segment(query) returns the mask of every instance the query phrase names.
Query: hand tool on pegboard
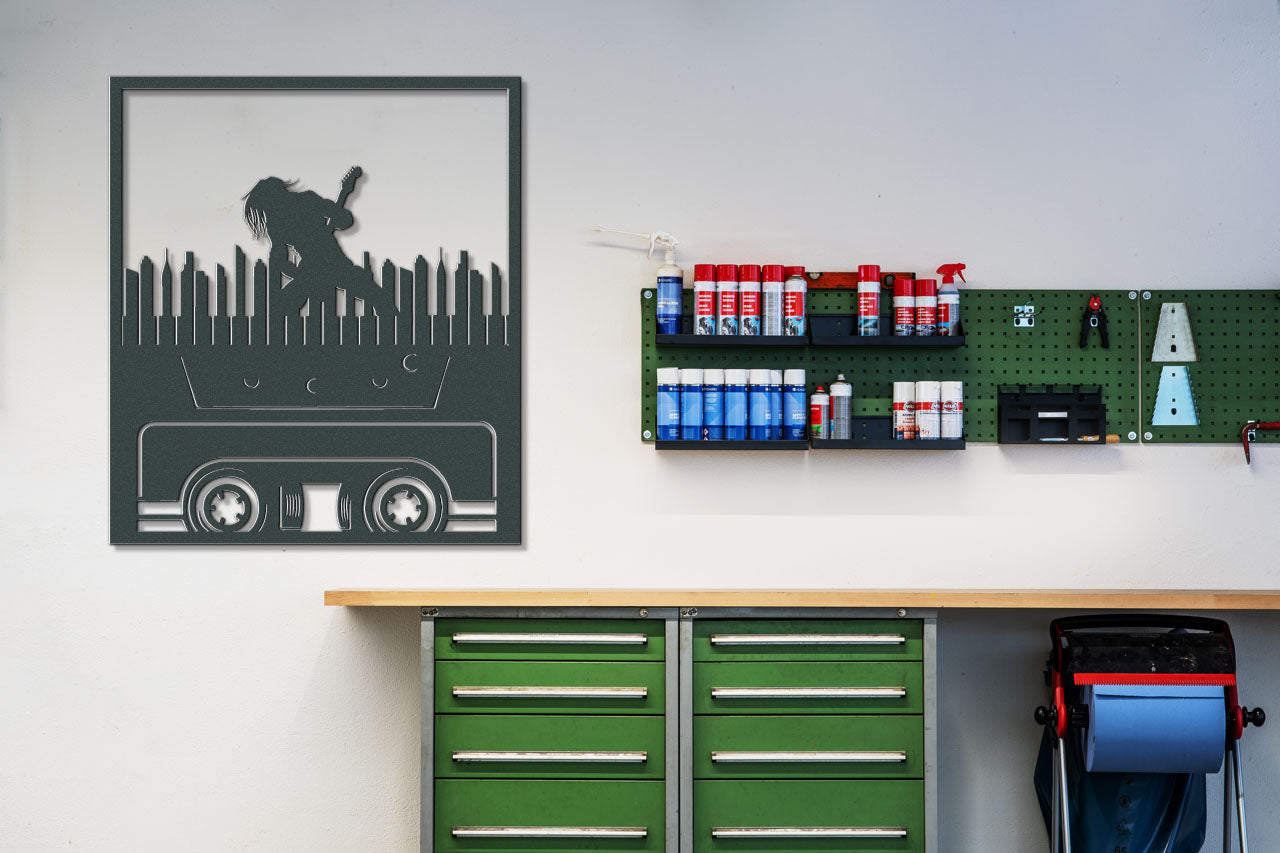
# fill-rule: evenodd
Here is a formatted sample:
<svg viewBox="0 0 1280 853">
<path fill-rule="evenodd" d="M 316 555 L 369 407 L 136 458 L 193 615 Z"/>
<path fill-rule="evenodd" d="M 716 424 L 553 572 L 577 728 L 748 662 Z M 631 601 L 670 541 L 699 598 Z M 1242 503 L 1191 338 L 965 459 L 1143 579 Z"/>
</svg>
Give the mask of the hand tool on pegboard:
<svg viewBox="0 0 1280 853">
<path fill-rule="evenodd" d="M 1095 294 L 1090 296 L 1084 314 L 1079 344 L 1082 349 L 1087 347 L 1092 329 L 1098 328 L 1102 348 L 1109 349 L 1109 334 L 1106 314 L 1102 307 L 1101 298 Z"/>
<path fill-rule="evenodd" d="M 1257 430 L 1280 430 L 1280 421 L 1264 421 L 1250 420 L 1243 427 L 1241 433 L 1241 442 L 1243 447 L 1246 460 L 1246 464 L 1251 464 L 1250 443 L 1257 438 L 1256 434 Z"/>
</svg>

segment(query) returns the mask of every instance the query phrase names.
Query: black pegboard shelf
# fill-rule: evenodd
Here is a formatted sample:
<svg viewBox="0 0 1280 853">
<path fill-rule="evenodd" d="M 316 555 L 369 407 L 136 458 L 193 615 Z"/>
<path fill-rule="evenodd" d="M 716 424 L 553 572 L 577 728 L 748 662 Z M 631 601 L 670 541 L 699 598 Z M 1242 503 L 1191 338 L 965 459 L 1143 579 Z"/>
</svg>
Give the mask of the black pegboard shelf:
<svg viewBox="0 0 1280 853">
<path fill-rule="evenodd" d="M 809 342 L 806 337 L 788 336 L 751 336 L 672 334 L 659 334 L 654 337 L 657 346 L 690 346 L 723 348 L 740 347 L 806 347 Z"/>
<path fill-rule="evenodd" d="M 964 450 L 966 446 L 965 439 L 905 440 L 883 439 L 850 439 L 846 440 L 826 439 L 813 439 L 811 445 L 813 450 L 872 450 L 919 451 Z"/>
<path fill-rule="evenodd" d="M 792 451 L 807 451 L 810 443 L 806 440 L 656 440 L 655 447 L 659 450 L 717 450 L 721 451 L 744 450 Z"/>
<path fill-rule="evenodd" d="M 964 336 L 889 336 L 885 335 L 875 336 L 859 336 L 842 335 L 838 336 L 813 336 L 810 341 L 811 345 L 817 347 L 894 347 L 917 348 L 957 348 L 966 346 Z"/>
</svg>

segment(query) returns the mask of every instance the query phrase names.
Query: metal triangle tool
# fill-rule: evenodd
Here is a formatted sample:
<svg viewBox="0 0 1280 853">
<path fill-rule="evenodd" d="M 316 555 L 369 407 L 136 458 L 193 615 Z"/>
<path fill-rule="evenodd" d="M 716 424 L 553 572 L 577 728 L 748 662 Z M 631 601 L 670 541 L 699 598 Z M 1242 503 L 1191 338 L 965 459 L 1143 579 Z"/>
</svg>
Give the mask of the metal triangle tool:
<svg viewBox="0 0 1280 853">
<path fill-rule="evenodd" d="M 1162 303 L 1151 360 L 1154 363 L 1188 363 L 1198 361 L 1197 352 L 1191 328 L 1186 303 Z"/>
<path fill-rule="evenodd" d="M 1162 366 L 1151 424 L 1155 426 L 1196 426 L 1198 422 L 1187 366 Z"/>
</svg>

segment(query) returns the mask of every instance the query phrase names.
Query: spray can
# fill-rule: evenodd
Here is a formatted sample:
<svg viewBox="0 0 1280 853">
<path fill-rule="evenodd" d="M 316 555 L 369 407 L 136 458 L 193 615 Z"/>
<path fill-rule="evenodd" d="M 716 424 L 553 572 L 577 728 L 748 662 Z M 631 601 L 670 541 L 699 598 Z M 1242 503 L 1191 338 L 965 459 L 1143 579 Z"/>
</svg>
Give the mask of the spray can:
<svg viewBox="0 0 1280 853">
<path fill-rule="evenodd" d="M 748 436 L 749 440 L 768 440 L 770 436 L 771 404 L 768 389 L 770 371 L 766 369 L 751 369 L 749 373 L 748 406 L 748 419 L 749 423 Z"/>
<path fill-rule="evenodd" d="M 716 286 L 715 267 L 711 264 L 696 264 L 694 278 L 694 326 L 693 330 L 695 335 L 716 335 Z"/>
<path fill-rule="evenodd" d="M 762 331 L 764 336 L 779 336 L 783 335 L 782 320 L 783 316 L 784 270 L 781 265 L 764 265 L 762 269 L 762 310 L 763 322 Z"/>
<path fill-rule="evenodd" d="M 915 382 L 915 415 L 917 430 L 917 439 L 922 440 L 937 440 L 940 436 L 940 382 L 927 380 Z"/>
<path fill-rule="evenodd" d="M 880 334 L 879 322 L 880 300 L 880 267 L 876 265 L 859 265 L 859 274 L 857 310 L 859 336 L 876 336 Z"/>
<path fill-rule="evenodd" d="M 769 436 L 771 440 L 781 440 L 783 432 L 783 397 L 782 392 L 783 370 L 771 370 L 769 372 L 769 381 L 768 385 L 770 404 Z"/>
<path fill-rule="evenodd" d="M 723 440 L 725 435 L 724 398 L 725 371 L 721 369 L 705 369 L 703 379 L 703 424 L 707 440 Z"/>
<path fill-rule="evenodd" d="M 830 438 L 830 397 L 821 384 L 810 398 L 809 417 L 810 438 L 814 440 L 824 440 Z"/>
<path fill-rule="evenodd" d="M 785 280 L 784 285 L 783 335 L 791 337 L 804 336 L 806 327 L 806 301 L 807 285 L 804 266 L 784 267 Z"/>
<path fill-rule="evenodd" d="M 917 279 L 915 288 L 916 318 L 916 324 L 915 335 L 920 336 L 935 336 L 937 319 L 937 279 Z"/>
<path fill-rule="evenodd" d="M 959 294 L 954 279 L 957 274 L 964 283 L 963 271 L 967 266 L 962 263 L 940 265 L 937 272 L 943 276 L 941 287 L 938 292 L 937 336 L 955 336 L 959 334 L 960 313 Z"/>
<path fill-rule="evenodd" d="M 914 440 L 917 434 L 915 416 L 915 383 L 908 381 L 894 381 L 893 386 L 892 419 L 893 438 L 900 440 Z"/>
<path fill-rule="evenodd" d="M 744 440 L 747 436 L 747 393 L 748 371 L 744 369 L 729 369 L 724 371 L 725 379 L 724 404 L 725 416 L 725 439 L 730 440 Z"/>
<path fill-rule="evenodd" d="M 759 336 L 761 332 L 761 269 L 759 265 L 749 264 L 739 266 L 739 327 L 738 331 L 739 335 Z"/>
<path fill-rule="evenodd" d="M 940 419 L 940 434 L 942 439 L 959 439 L 963 437 L 963 383 L 959 381 L 942 381 L 940 385 L 941 414 Z"/>
<path fill-rule="evenodd" d="M 657 440 L 677 440 L 680 436 L 681 396 L 680 381 L 680 370 L 677 366 L 656 369 L 657 379 Z"/>
<path fill-rule="evenodd" d="M 895 281 L 893 301 L 894 317 L 893 336 L 913 336 L 915 329 L 915 283 L 913 279 L 899 276 Z"/>
<path fill-rule="evenodd" d="M 681 390 L 681 440 L 701 440 L 703 436 L 703 403 L 702 398 L 703 370 L 694 368 L 685 368 L 680 370 Z"/>
<path fill-rule="evenodd" d="M 803 440 L 805 436 L 807 415 L 805 398 L 806 382 L 805 370 L 793 368 L 784 370 L 783 385 L 783 440 Z"/>
<path fill-rule="evenodd" d="M 732 264 L 720 264 L 716 270 L 716 285 L 719 322 L 718 335 L 737 335 L 739 331 L 739 311 L 738 272 L 737 266 Z"/>
<path fill-rule="evenodd" d="M 852 387 L 841 372 L 830 385 L 829 391 L 830 399 L 831 438 L 839 440 L 851 440 L 851 415 Z"/>
</svg>

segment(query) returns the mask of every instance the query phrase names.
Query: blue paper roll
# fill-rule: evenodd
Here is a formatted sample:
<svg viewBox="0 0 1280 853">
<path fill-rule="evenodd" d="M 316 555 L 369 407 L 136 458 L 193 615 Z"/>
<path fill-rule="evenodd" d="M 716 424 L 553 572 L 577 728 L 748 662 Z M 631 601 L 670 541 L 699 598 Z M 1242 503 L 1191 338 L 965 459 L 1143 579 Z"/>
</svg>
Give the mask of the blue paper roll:
<svg viewBox="0 0 1280 853">
<path fill-rule="evenodd" d="M 1223 687 L 1121 685 L 1084 687 L 1084 697 L 1089 709 L 1089 722 L 1086 738 L 1086 769 L 1091 772 L 1171 773 L 1216 773 L 1221 767 L 1225 749 L 1226 727 L 1224 691 Z"/>
</svg>

